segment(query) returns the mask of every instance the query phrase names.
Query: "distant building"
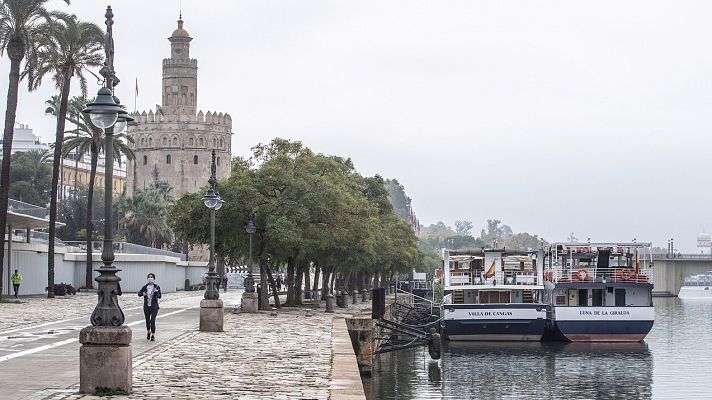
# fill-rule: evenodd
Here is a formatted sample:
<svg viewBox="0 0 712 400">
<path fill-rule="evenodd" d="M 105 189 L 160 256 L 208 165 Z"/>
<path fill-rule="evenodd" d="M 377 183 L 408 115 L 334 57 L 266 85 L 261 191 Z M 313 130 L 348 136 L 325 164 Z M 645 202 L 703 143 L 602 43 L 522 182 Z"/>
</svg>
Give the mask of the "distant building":
<svg viewBox="0 0 712 400">
<path fill-rule="evenodd" d="M 155 181 L 165 181 L 173 187 L 173 194 L 177 198 L 186 193 L 196 192 L 206 185 L 210 175 L 211 151 L 216 150 L 216 174 L 218 178 L 227 178 L 231 173 L 231 149 L 232 121 L 230 115 L 222 113 L 197 111 L 197 60 L 190 58 L 189 50 L 192 39 L 183 27 L 182 16 L 178 21 L 178 25 L 169 38 L 171 49 L 171 57 L 163 60 L 162 97 L 162 105 L 153 110 L 132 114 L 136 121 L 135 125 L 129 127 L 129 134 L 134 140 L 132 147 L 136 156 L 135 160 L 128 163 L 128 176 L 127 195 L 131 196 L 135 191 L 148 187 Z"/>
<path fill-rule="evenodd" d="M 29 125 L 25 124 L 16 123 L 14 129 L 12 148 L 11 154 L 33 150 L 49 150 L 50 148 L 47 143 L 42 143 L 40 137 L 35 135 Z M 3 141 L 0 137 L 0 150 L 3 146 Z"/>
<path fill-rule="evenodd" d="M 90 156 L 86 155 L 78 160 L 75 154 L 70 154 L 69 157 L 64 159 L 60 179 L 60 185 L 61 189 L 59 193 L 59 198 L 67 198 L 76 190 L 80 188 L 85 188 L 88 186 L 91 168 L 90 161 Z M 113 180 L 113 195 L 118 196 L 124 193 L 126 186 L 126 163 L 122 162 L 120 166 L 114 161 Z M 97 167 L 95 179 L 95 188 L 104 188 L 105 176 L 104 157 L 100 156 Z"/>
</svg>

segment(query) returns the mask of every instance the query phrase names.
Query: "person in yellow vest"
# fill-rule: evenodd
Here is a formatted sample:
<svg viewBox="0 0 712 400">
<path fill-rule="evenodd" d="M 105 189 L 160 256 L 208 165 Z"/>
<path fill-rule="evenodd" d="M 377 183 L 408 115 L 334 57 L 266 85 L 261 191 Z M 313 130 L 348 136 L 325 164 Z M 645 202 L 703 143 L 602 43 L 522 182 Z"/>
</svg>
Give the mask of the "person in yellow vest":
<svg viewBox="0 0 712 400">
<path fill-rule="evenodd" d="M 11 277 L 11 281 L 13 286 L 15 299 L 16 298 L 18 297 L 19 288 L 22 281 L 22 276 L 20 275 L 18 270 L 16 269 Z"/>
</svg>

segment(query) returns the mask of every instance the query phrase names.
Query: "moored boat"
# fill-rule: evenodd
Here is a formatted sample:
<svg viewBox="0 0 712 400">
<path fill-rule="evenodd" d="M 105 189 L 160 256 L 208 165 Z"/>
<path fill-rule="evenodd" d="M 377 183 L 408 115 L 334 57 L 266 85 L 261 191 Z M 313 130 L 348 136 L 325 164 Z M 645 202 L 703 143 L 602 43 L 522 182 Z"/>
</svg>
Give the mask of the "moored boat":
<svg viewBox="0 0 712 400">
<path fill-rule="evenodd" d="M 546 305 L 541 302 L 543 287 L 542 283 L 544 252 L 515 252 L 502 249 L 451 250 L 443 249 L 444 270 L 443 283 L 444 292 L 442 309 L 441 322 L 445 336 L 448 340 L 513 341 L 539 341 L 546 330 Z"/>
<path fill-rule="evenodd" d="M 641 342 L 652 328 L 654 321 L 654 308 L 652 304 L 652 257 L 650 251 L 650 243 L 556 243 L 548 246 L 546 268 L 544 275 L 544 301 L 549 304 L 548 311 L 549 331 L 546 337 L 576 342 Z"/>
</svg>

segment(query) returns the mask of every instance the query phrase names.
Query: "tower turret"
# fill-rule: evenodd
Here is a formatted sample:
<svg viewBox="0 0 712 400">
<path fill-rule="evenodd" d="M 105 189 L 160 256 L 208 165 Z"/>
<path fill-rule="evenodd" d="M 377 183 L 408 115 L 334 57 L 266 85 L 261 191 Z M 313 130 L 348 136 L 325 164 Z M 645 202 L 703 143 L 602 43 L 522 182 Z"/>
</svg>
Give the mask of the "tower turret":
<svg viewBox="0 0 712 400">
<path fill-rule="evenodd" d="M 177 114 L 192 115 L 196 114 L 197 94 L 197 60 L 190 58 L 189 54 L 191 38 L 183 26 L 182 14 L 177 22 L 178 26 L 168 39 L 171 44 L 171 57 L 163 60 L 163 95 L 162 106 L 164 114 Z"/>
</svg>

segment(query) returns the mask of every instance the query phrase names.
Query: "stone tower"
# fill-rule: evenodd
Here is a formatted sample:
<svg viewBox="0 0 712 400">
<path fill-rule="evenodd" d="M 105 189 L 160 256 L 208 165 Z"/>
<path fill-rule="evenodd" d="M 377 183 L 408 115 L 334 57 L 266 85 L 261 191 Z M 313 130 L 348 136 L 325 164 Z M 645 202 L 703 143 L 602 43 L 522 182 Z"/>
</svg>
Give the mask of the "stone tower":
<svg viewBox="0 0 712 400">
<path fill-rule="evenodd" d="M 192 39 L 183 27 L 184 23 L 181 16 L 178 21 L 178 26 L 168 39 L 171 45 L 171 57 L 163 60 L 162 95 L 162 105 L 156 109 L 133 114 L 137 124 L 129 127 L 128 135 L 135 140 L 132 145 L 136 158 L 128 163 L 127 174 L 127 195 L 132 196 L 135 191 L 148 187 L 155 181 L 167 181 L 173 188 L 173 196 L 177 198 L 186 193 L 198 191 L 207 184 L 210 174 L 211 152 L 215 148 L 217 165 L 216 174 L 219 179 L 230 176 L 232 122 L 230 114 L 197 111 L 197 60 L 190 58 L 190 43 Z"/>
</svg>

